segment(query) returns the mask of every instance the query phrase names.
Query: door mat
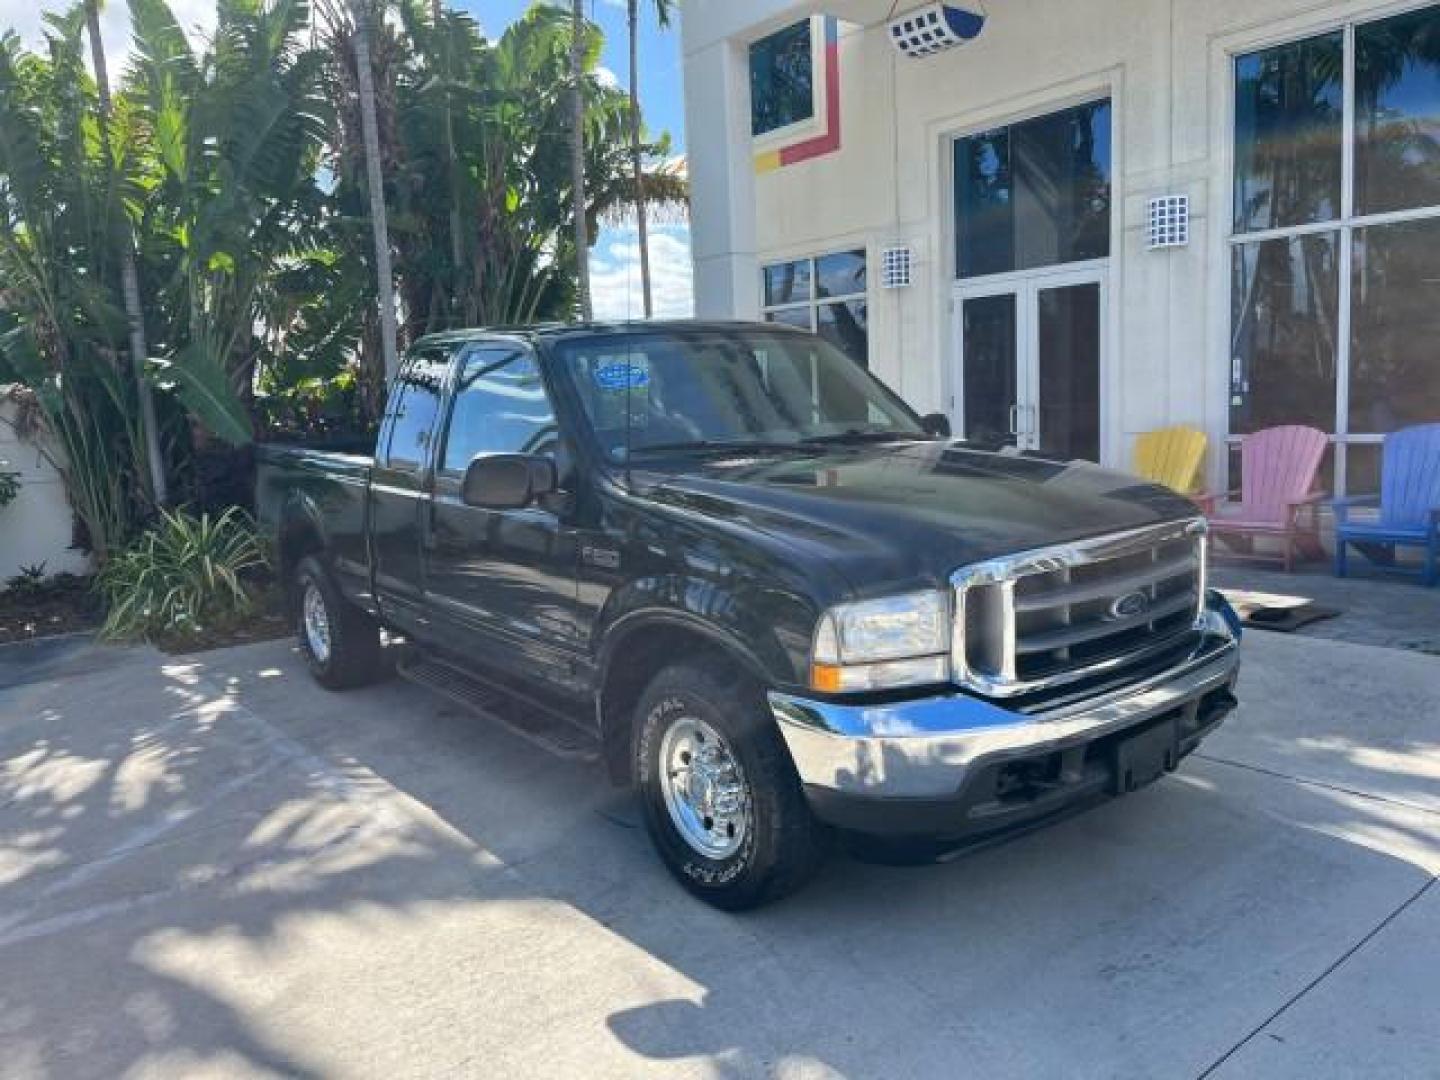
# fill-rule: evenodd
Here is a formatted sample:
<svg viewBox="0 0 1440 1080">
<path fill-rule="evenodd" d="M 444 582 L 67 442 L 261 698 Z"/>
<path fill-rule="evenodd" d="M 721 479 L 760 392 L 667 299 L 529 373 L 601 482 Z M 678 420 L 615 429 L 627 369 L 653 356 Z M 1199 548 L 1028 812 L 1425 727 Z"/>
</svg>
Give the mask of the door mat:
<svg viewBox="0 0 1440 1080">
<path fill-rule="evenodd" d="M 1240 617 L 1244 627 L 1281 632 L 1292 632 L 1305 626 L 1343 614 L 1342 609 L 1316 603 L 1302 597 L 1286 596 L 1237 590 L 1221 590 Z"/>
</svg>

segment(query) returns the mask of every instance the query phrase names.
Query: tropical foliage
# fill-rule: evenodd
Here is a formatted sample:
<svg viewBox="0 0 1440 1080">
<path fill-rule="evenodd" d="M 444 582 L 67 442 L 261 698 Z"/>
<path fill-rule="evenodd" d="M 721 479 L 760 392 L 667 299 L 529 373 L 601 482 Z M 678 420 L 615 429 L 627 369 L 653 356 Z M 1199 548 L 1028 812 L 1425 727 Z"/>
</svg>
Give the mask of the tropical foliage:
<svg viewBox="0 0 1440 1080">
<path fill-rule="evenodd" d="M 251 578 L 268 564 L 252 524 L 243 511 L 233 507 L 217 517 L 161 510 L 159 521 L 131 547 L 113 556 L 101 570 L 97 582 L 109 608 L 101 635 L 113 639 L 193 636 L 224 621 L 246 615 L 253 606 Z"/>
<path fill-rule="evenodd" d="M 631 104 L 625 92 L 599 76 L 600 31 L 583 21 L 577 38 L 568 7 L 538 4 L 493 42 L 465 14 L 413 0 L 257 0 L 218 0 L 215 31 L 203 43 L 184 33 L 165 0 L 128 0 L 134 47 L 106 87 L 87 63 L 87 24 L 99 22 L 84 4 L 49 18 L 43 49 L 26 49 L 12 33 L 0 38 L 0 382 L 20 382 L 46 434 L 88 541 L 102 561 L 126 551 L 149 522 L 176 529 L 156 491 L 194 492 L 197 460 L 219 443 L 241 446 L 276 422 L 291 430 L 365 425 L 380 413 L 384 365 L 355 36 L 363 14 L 378 147 L 402 342 L 443 327 L 570 318 L 579 303 L 571 197 L 569 76 L 572 40 L 580 45 L 587 235 L 641 193 L 652 202 L 683 203 L 685 182 L 663 169 L 643 169 L 639 191 L 631 171 Z M 127 258 L 134 267 L 146 355 L 138 357 L 125 289 Z M 157 486 L 145 449 L 152 429 L 168 485 Z M 664 157 L 664 139 L 641 144 L 647 163 Z M 154 398 L 154 429 L 143 421 L 145 396 Z"/>
</svg>

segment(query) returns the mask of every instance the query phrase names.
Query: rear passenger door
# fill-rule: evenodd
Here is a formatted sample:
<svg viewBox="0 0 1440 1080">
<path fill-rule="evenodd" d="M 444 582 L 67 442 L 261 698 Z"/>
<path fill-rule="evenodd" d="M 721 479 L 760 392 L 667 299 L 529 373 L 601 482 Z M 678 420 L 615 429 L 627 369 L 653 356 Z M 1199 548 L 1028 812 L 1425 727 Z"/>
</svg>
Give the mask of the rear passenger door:
<svg viewBox="0 0 1440 1080">
<path fill-rule="evenodd" d="M 461 498 L 462 479 L 471 460 L 481 453 L 528 453 L 552 457 L 563 485 L 567 466 L 555 415 L 536 355 L 526 343 L 494 341 L 471 346 L 461 355 L 447 432 L 438 459 L 426 557 L 427 600 L 436 617 L 449 623 L 443 642 L 453 650 L 465 650 L 467 659 L 500 668 L 512 676 L 542 680 L 563 691 L 575 690 L 575 579 L 577 548 L 574 530 L 561 518 L 566 500 L 559 496 L 522 509 L 492 510 L 469 506 Z"/>
<path fill-rule="evenodd" d="M 378 601 L 387 618 L 420 637 L 429 629 L 423 602 L 422 523 L 429 502 L 434 448 L 441 428 L 441 409 L 449 366 L 449 349 L 432 347 L 410 353 L 392 390 L 382 444 L 378 446 L 370 490 L 370 533 Z"/>
</svg>

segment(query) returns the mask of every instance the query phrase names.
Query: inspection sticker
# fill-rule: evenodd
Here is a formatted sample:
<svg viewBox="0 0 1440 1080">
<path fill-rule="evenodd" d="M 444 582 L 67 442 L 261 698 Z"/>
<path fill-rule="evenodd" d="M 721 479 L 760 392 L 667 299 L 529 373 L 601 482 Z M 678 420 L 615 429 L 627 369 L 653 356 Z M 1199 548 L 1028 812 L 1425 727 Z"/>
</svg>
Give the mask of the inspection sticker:
<svg viewBox="0 0 1440 1080">
<path fill-rule="evenodd" d="M 649 381 L 648 365 L 622 360 L 603 360 L 594 367 L 593 377 L 596 384 L 600 389 L 613 392 L 646 387 Z"/>
</svg>

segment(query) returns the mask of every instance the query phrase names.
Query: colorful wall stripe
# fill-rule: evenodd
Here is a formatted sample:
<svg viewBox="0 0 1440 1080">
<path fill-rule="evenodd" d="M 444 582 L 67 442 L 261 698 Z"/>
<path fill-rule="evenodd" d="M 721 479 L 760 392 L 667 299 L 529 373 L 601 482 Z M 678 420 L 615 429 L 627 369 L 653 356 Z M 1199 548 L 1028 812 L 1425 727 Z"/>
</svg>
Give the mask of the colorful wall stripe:
<svg viewBox="0 0 1440 1080">
<path fill-rule="evenodd" d="M 759 175 L 786 166 L 834 152 L 840 147 L 840 81 L 838 47 L 838 19 L 828 15 L 823 21 L 824 43 L 824 98 L 825 130 L 820 134 L 787 146 L 762 152 L 754 156 L 754 170 Z"/>
</svg>

